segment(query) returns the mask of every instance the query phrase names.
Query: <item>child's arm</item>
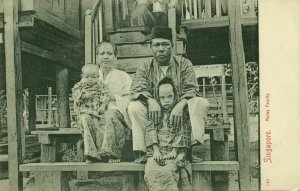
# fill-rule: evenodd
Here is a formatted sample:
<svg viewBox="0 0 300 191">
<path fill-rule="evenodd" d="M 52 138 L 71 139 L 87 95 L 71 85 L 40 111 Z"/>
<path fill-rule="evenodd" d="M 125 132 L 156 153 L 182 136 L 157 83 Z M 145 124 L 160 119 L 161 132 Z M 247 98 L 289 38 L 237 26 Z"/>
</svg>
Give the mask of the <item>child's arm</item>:
<svg viewBox="0 0 300 191">
<path fill-rule="evenodd" d="M 160 152 L 159 147 L 157 143 L 156 143 L 152 145 L 153 149 L 153 158 L 156 162 L 160 163 L 162 159 L 162 156 Z"/>
</svg>

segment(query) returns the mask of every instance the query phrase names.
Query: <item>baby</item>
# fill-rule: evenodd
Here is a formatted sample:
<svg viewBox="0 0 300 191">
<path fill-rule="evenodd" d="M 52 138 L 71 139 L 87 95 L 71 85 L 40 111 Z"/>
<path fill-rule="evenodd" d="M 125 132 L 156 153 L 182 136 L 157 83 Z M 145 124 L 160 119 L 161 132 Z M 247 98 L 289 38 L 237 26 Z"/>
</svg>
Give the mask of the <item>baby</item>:
<svg viewBox="0 0 300 191">
<path fill-rule="evenodd" d="M 164 165 L 166 160 L 175 159 L 179 153 L 183 153 L 181 157 L 185 155 L 187 148 L 189 148 L 191 140 L 191 131 L 189 123 L 187 123 L 187 116 L 184 115 L 182 124 L 179 128 L 175 128 L 171 125 L 169 120 L 171 112 L 177 102 L 177 92 L 174 84 L 171 78 L 165 77 L 158 84 L 156 91 L 156 97 L 160 105 L 161 105 L 162 113 L 160 122 L 156 125 L 152 124 L 146 127 L 145 141 L 148 151 L 148 156 L 152 155 L 154 160 L 160 165 Z"/>
<path fill-rule="evenodd" d="M 103 114 L 104 114 L 107 109 L 108 104 L 110 100 L 107 86 L 98 79 L 98 71 L 99 69 L 97 65 L 91 63 L 84 65 L 82 68 L 82 78 L 80 82 L 76 83 L 72 90 L 73 94 L 74 104 L 74 108 L 77 112 L 79 115 L 83 113 L 90 114 L 98 117 Z"/>
</svg>

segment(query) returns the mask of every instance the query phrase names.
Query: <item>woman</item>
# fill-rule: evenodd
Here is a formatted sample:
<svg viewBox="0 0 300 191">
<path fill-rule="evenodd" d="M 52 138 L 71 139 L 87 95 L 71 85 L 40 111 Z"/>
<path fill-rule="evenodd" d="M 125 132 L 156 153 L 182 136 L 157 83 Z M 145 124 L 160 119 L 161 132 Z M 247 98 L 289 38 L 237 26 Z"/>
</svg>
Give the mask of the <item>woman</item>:
<svg viewBox="0 0 300 191">
<path fill-rule="evenodd" d="M 97 63 L 100 67 L 99 74 L 99 80 L 103 81 L 108 87 L 110 96 L 110 100 L 107 113 L 106 111 L 106 125 L 107 132 L 113 132 L 111 133 L 106 133 L 110 141 L 107 141 L 107 145 L 117 145 L 117 149 L 113 150 L 114 146 L 106 152 L 118 154 L 119 158 L 112 159 L 108 162 L 120 162 L 121 153 L 125 142 L 125 137 L 128 132 L 131 125 L 128 116 L 127 112 L 127 108 L 129 101 L 128 96 L 130 89 L 132 81 L 129 75 L 125 72 L 114 68 L 117 61 L 117 50 L 116 46 L 112 43 L 108 42 L 102 42 L 96 47 Z M 114 136 L 111 135 L 114 134 Z"/>
<path fill-rule="evenodd" d="M 117 52 L 114 44 L 107 42 L 103 42 L 98 45 L 96 50 L 97 56 L 97 63 L 100 67 L 99 73 L 97 70 L 100 81 L 104 82 L 108 88 L 108 95 L 110 99 L 107 110 L 101 119 L 97 120 L 88 115 L 80 115 L 79 121 L 81 126 L 87 133 L 83 134 L 86 143 L 85 149 L 91 148 L 95 148 L 96 154 L 94 151 L 93 155 L 98 157 L 87 158 L 87 162 L 100 161 L 98 160 L 114 163 L 120 162 L 122 151 L 125 141 L 126 133 L 130 126 L 126 111 L 129 101 L 127 97 L 132 81 L 129 75 L 125 72 L 113 68 L 117 60 Z M 91 153 L 91 151 L 85 151 L 85 153 Z"/>
</svg>

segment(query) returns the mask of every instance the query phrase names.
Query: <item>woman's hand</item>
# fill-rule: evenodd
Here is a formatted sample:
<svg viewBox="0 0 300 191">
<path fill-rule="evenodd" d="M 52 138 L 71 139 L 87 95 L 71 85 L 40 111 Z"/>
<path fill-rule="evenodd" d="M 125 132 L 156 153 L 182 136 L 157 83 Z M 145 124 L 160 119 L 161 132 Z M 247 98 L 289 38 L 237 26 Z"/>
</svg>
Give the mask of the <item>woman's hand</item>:
<svg viewBox="0 0 300 191">
<path fill-rule="evenodd" d="M 176 127 L 174 128 L 179 128 L 181 126 L 183 115 L 183 110 L 187 103 L 187 101 L 188 100 L 184 99 L 182 100 L 176 104 L 176 105 L 171 112 L 170 119 L 170 125 Z"/>
<path fill-rule="evenodd" d="M 161 113 L 161 108 L 160 106 L 156 100 L 152 98 L 148 98 L 147 103 L 148 101 L 148 119 L 153 121 L 155 125 L 156 124 L 159 122 L 159 121 Z"/>
</svg>

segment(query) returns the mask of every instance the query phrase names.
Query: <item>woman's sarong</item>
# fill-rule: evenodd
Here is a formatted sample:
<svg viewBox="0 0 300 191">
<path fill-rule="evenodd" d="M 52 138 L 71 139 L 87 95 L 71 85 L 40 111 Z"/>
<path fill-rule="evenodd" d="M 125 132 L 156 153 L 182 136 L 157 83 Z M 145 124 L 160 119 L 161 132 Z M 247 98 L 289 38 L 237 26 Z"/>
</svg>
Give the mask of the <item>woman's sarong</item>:
<svg viewBox="0 0 300 191">
<path fill-rule="evenodd" d="M 113 158 L 120 159 L 121 157 L 122 149 L 125 143 L 125 124 L 124 119 L 121 113 L 117 110 L 109 109 L 103 116 L 99 117 L 93 115 L 87 114 L 81 114 L 79 120 L 79 124 L 83 131 L 84 151 L 84 155 L 99 159 L 100 161 L 104 157 L 109 158 Z"/>
</svg>

